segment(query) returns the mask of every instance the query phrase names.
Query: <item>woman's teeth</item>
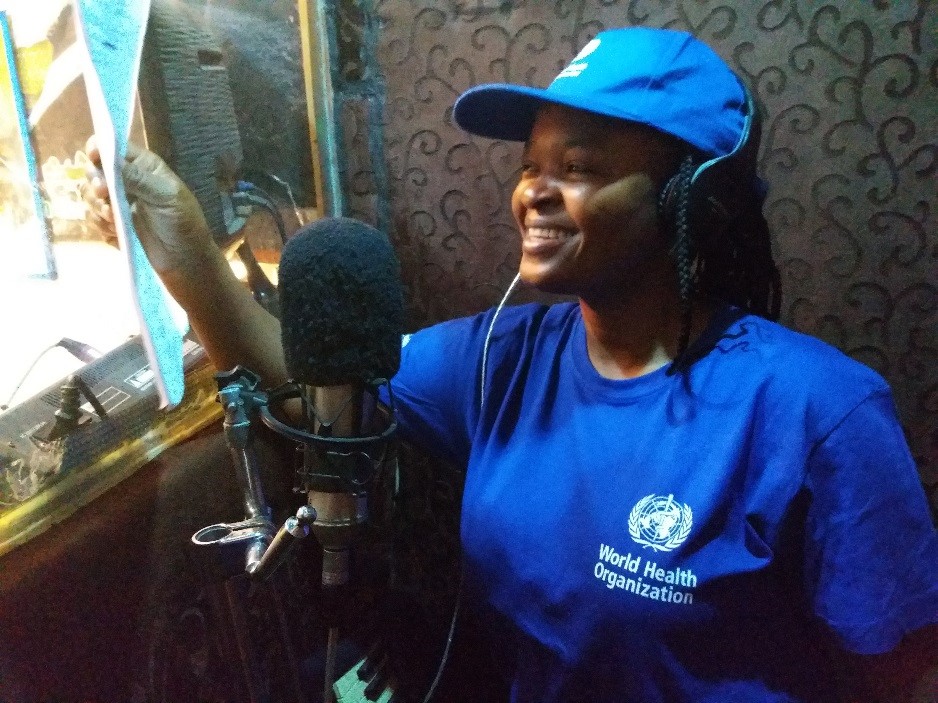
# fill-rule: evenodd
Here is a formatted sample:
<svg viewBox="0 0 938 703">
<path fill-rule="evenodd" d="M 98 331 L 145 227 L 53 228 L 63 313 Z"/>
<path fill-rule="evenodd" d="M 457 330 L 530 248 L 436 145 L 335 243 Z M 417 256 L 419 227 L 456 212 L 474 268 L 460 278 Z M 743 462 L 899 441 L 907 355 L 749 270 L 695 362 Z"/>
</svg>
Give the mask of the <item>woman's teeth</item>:
<svg viewBox="0 0 938 703">
<path fill-rule="evenodd" d="M 551 228 L 530 227 L 527 231 L 529 237 L 538 239 L 555 240 L 563 239 L 571 237 L 576 233 L 570 230 Z"/>
</svg>

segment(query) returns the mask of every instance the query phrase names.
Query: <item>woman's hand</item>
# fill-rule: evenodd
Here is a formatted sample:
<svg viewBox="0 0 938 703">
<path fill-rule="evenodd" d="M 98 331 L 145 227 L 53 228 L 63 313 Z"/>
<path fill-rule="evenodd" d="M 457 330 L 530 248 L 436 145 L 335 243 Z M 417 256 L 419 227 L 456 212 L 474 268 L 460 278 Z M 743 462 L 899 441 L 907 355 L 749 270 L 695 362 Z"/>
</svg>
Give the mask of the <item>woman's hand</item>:
<svg viewBox="0 0 938 703">
<path fill-rule="evenodd" d="M 282 349 L 279 321 L 254 300 L 249 290 L 234 275 L 225 257 L 214 241 L 197 200 L 188 188 L 157 155 L 129 144 L 126 159 L 121 172 L 127 195 L 132 207 L 135 228 L 149 260 L 171 294 L 188 314 L 192 327 L 216 368 L 229 369 L 240 364 L 259 374 L 271 388 L 287 379 Z M 100 163 L 100 153 L 90 141 L 87 152 L 92 165 L 85 197 L 92 216 L 106 234 L 114 235 L 113 213 Z"/>
<path fill-rule="evenodd" d="M 213 255 L 217 255 L 217 250 L 198 201 L 181 179 L 156 154 L 129 143 L 121 173 L 133 216 L 134 227 L 151 264 L 161 277 L 168 275 L 197 276 L 202 262 Z M 101 228 L 104 234 L 116 240 L 113 211 L 101 165 L 100 153 L 92 137 L 85 148 L 91 163 L 85 197 L 92 218 Z"/>
</svg>

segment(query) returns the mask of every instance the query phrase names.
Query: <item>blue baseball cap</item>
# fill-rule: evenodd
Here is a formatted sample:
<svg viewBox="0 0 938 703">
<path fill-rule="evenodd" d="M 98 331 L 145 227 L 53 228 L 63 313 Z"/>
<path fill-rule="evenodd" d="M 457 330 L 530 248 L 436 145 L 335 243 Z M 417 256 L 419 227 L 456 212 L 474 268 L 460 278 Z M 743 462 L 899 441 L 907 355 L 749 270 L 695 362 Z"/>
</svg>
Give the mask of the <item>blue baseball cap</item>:
<svg viewBox="0 0 938 703">
<path fill-rule="evenodd" d="M 597 34 L 545 89 L 507 84 L 485 84 L 470 89 L 460 96 L 454 105 L 454 120 L 465 131 L 484 137 L 523 142 L 529 137 L 538 108 L 549 102 L 646 125 L 689 143 L 711 158 L 719 159 L 735 152 L 747 137 L 753 108 L 746 89 L 738 77 L 710 47 L 687 32 L 639 27 L 603 31 Z"/>
</svg>

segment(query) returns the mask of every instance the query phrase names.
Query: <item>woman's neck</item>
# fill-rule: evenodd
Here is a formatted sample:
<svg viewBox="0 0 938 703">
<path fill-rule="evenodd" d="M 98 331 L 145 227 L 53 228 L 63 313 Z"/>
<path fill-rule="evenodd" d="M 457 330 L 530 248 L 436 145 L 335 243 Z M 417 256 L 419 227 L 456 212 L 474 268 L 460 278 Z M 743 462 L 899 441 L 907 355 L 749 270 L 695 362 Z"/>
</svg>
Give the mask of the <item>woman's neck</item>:
<svg viewBox="0 0 938 703">
<path fill-rule="evenodd" d="M 593 300 L 581 297 L 579 302 L 586 332 L 588 353 L 592 364 L 601 376 L 611 379 L 630 379 L 650 373 L 670 363 L 676 358 L 682 325 L 682 316 L 679 294 L 671 287 L 662 285 L 644 289 L 637 295 L 628 295 L 612 300 Z M 693 308 L 690 338 L 691 342 L 701 333 L 708 323 L 713 310 L 713 305 L 697 302 Z"/>
</svg>

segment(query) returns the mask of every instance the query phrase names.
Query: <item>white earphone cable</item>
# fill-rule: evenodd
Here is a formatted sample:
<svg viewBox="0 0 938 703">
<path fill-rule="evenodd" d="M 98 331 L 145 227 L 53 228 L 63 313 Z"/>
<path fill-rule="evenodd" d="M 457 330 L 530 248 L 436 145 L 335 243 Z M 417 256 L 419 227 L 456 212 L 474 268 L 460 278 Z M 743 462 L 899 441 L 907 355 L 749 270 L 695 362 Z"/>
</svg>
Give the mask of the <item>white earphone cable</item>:
<svg viewBox="0 0 938 703">
<path fill-rule="evenodd" d="M 499 314 L 509 299 L 520 279 L 520 271 L 514 278 L 505 293 L 494 313 L 485 338 L 482 358 L 480 380 L 480 415 L 484 407 L 487 361 L 489 345 L 494 326 Z"/>
</svg>

